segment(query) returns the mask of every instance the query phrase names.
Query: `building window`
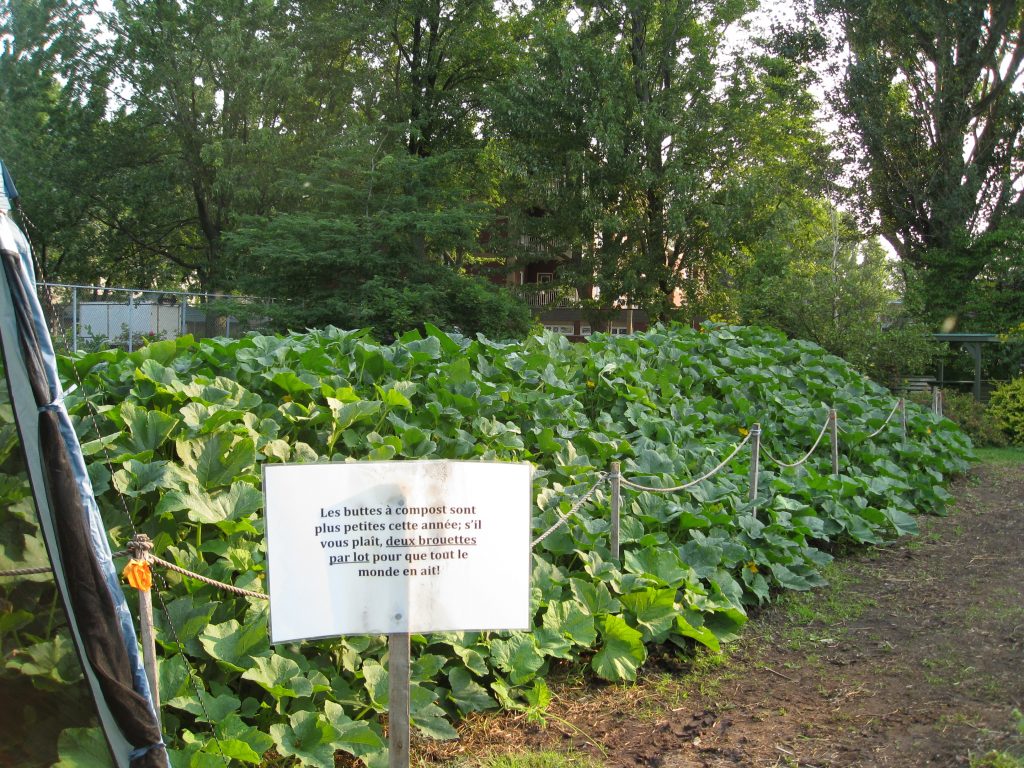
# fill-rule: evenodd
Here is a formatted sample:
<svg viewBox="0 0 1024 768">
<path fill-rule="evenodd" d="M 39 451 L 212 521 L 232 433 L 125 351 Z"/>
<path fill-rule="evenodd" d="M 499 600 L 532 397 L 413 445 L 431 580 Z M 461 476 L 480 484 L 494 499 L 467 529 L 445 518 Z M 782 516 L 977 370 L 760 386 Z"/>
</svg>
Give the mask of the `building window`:
<svg viewBox="0 0 1024 768">
<path fill-rule="evenodd" d="M 537 283 L 540 284 L 550 283 L 553 282 L 553 273 L 549 272 L 537 272 Z"/>
<path fill-rule="evenodd" d="M 584 337 L 589 337 L 592 333 L 592 329 L 590 325 L 581 325 L 580 330 L 580 335 Z"/>
<path fill-rule="evenodd" d="M 543 326 L 545 330 L 564 335 L 569 336 L 575 335 L 575 329 L 573 325 L 549 324 L 544 324 Z"/>
<path fill-rule="evenodd" d="M 611 335 L 620 336 L 628 335 L 629 331 L 627 326 L 620 326 L 616 325 L 612 327 L 610 331 Z"/>
</svg>

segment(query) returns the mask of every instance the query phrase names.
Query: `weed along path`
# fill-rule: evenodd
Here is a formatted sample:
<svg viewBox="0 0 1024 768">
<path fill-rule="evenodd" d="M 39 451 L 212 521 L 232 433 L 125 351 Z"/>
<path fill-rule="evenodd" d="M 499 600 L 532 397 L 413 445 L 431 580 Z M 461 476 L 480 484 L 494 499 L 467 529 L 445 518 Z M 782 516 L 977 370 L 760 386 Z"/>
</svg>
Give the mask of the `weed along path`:
<svg viewBox="0 0 1024 768">
<path fill-rule="evenodd" d="M 1012 765 L 979 759 L 991 749 L 1024 754 L 1024 734 L 1016 724 L 1013 709 L 1024 710 L 1024 464 L 986 462 L 955 483 L 956 506 L 946 518 L 921 518 L 921 534 L 838 559 L 828 572 L 831 587 L 785 598 L 749 623 L 742 638 L 722 657 L 699 655 L 692 665 L 668 656 L 650 661 L 638 685 L 595 687 L 592 682 L 566 678 L 553 687 L 554 698 L 546 713 L 501 719 L 485 718 L 465 724 L 462 742 L 437 749 L 428 764 L 481 755 L 550 750 L 574 755 L 560 766 L 659 766 L 663 768 L 715 768 L 733 766 L 873 766 L 897 768 Z"/>
</svg>

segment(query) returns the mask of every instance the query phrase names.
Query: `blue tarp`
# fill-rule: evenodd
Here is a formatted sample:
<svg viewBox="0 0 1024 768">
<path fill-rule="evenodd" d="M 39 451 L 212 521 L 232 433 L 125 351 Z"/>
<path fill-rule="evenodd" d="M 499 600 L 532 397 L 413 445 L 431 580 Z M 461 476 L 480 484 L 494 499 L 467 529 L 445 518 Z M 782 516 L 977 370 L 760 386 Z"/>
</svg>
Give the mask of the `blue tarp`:
<svg viewBox="0 0 1024 768">
<path fill-rule="evenodd" d="M 43 535 L 74 642 L 116 766 L 168 766 L 160 735 L 159 721 L 152 707 L 149 685 L 141 663 L 133 622 L 111 556 L 111 551 L 79 443 L 63 402 L 64 392 L 58 377 L 55 352 L 37 295 L 30 245 L 9 214 L 18 193 L 6 168 L 0 160 L 0 255 L 4 267 L 0 271 L 0 336 L 7 380 Z M 96 616 L 97 605 L 110 616 Z M 85 607 L 91 615 L 77 615 Z"/>
</svg>

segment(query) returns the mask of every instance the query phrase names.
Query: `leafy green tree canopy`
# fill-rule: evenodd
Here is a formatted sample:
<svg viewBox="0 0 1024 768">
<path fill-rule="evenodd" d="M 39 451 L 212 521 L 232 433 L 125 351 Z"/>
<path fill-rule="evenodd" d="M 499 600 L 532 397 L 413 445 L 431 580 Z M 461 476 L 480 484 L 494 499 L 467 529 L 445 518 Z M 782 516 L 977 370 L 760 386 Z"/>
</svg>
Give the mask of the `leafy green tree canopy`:
<svg viewBox="0 0 1024 768">
<path fill-rule="evenodd" d="M 830 204 L 819 200 L 811 216 L 790 219 L 788 230 L 754 249 L 753 264 L 740 281 L 739 308 L 745 322 L 776 327 L 793 337 L 814 341 L 886 386 L 897 386 L 903 376 L 925 372 L 937 347 L 924 327 L 906 317 L 901 306 L 897 271 L 877 240 L 866 239 L 850 215 L 844 215 Z"/>
<path fill-rule="evenodd" d="M 817 8 L 821 15 L 838 21 L 850 53 L 837 104 L 849 131 L 856 137 L 866 194 L 866 204 L 879 215 L 880 231 L 899 254 L 912 287 L 919 281 L 923 307 L 933 318 L 962 318 L 965 299 L 973 293 L 972 282 L 998 260 L 1001 250 L 992 247 L 1005 227 L 1016 228 L 1024 213 L 1022 130 L 1024 126 L 1024 3 L 1017 0 L 948 2 L 928 0 L 818 0 Z"/>
<path fill-rule="evenodd" d="M 525 306 L 500 287 L 464 272 L 466 255 L 479 248 L 479 233 L 491 221 L 492 209 L 475 199 L 472 191 L 477 185 L 473 155 L 460 157 L 451 151 L 432 157 L 418 157 L 400 149 L 396 154 L 367 155 L 362 140 L 326 154 L 319 168 L 292 181 L 299 202 L 290 209 L 264 218 L 249 218 L 228 240 L 238 267 L 234 283 L 245 292 L 279 299 L 266 310 L 275 326 L 282 329 L 300 329 L 327 325 L 374 328 L 378 338 L 387 339 L 426 322 L 472 334 L 481 331 L 496 337 L 522 336 L 529 329 L 530 317 Z"/>
<path fill-rule="evenodd" d="M 515 78 L 492 94 L 491 129 L 500 141 L 508 173 L 504 188 L 517 209 L 531 214 L 513 223 L 552 253 L 574 253 L 575 283 L 598 286 L 603 303 L 619 297 L 655 316 L 673 316 L 680 301 L 691 316 L 707 315 L 729 304 L 730 281 L 741 244 L 761 236 L 776 204 L 768 199 L 799 195 L 820 186 L 828 171 L 826 143 L 813 124 L 814 102 L 808 95 L 800 61 L 768 47 L 742 53 L 731 49 L 726 33 L 754 6 L 750 3 L 641 0 L 629 3 L 552 3 L 539 6 L 525 56 Z"/>
</svg>

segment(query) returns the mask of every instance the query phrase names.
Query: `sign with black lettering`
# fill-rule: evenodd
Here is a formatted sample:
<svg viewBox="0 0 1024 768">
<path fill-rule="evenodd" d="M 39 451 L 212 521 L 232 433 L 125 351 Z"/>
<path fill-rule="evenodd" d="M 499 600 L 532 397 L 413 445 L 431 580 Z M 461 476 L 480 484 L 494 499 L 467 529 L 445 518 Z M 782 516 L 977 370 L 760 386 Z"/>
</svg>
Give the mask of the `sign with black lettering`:
<svg viewBox="0 0 1024 768">
<path fill-rule="evenodd" d="M 440 461 L 367 462 L 264 465 L 263 474 L 272 643 L 354 634 L 405 633 L 528 628 L 531 514 L 531 465 L 524 463 Z"/>
</svg>

